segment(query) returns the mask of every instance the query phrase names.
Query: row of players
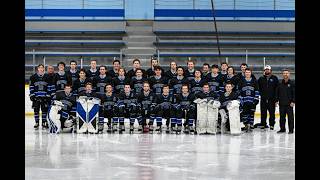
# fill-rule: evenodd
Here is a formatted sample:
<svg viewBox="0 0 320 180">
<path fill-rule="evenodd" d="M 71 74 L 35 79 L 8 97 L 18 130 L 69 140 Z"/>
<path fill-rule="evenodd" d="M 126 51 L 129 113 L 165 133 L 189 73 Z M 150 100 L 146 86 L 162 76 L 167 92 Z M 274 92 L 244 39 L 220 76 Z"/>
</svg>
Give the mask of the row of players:
<svg viewBox="0 0 320 180">
<path fill-rule="evenodd" d="M 30 79 L 30 98 L 34 102 L 36 97 L 41 99 L 42 96 L 47 96 L 42 101 L 50 102 L 55 93 L 63 91 L 65 84 L 72 84 L 73 94 L 77 95 L 85 91 L 85 84 L 90 82 L 93 86 L 93 91 L 100 95 L 104 95 L 106 84 L 111 84 L 113 91 L 117 94 L 123 93 L 125 88 L 125 84 L 129 85 L 135 94 L 141 94 L 143 87 L 143 83 L 147 81 L 150 86 L 152 91 L 157 95 L 162 94 L 164 84 L 169 84 L 169 94 L 174 95 L 181 94 L 181 88 L 183 84 L 187 84 L 191 94 L 197 94 L 202 91 L 204 84 L 208 84 L 210 92 L 215 93 L 217 97 L 221 96 L 225 91 L 225 84 L 230 83 L 234 86 L 233 90 L 237 96 L 242 97 L 242 102 L 254 104 L 254 110 L 257 103 L 258 105 L 259 89 L 262 93 L 262 96 L 267 97 L 267 106 L 269 98 L 276 102 L 275 91 L 278 84 L 278 80 L 276 76 L 270 75 L 267 70 L 271 70 L 270 66 L 264 69 L 267 77 L 267 84 L 262 77 L 257 81 L 250 69 L 247 69 L 247 64 L 241 64 L 241 73 L 235 75 L 233 67 L 228 67 L 227 63 L 222 63 L 220 73 L 218 65 L 213 65 L 210 74 L 209 69 L 209 64 L 204 64 L 202 71 L 194 69 L 194 61 L 187 61 L 188 68 L 185 70 L 181 67 L 177 67 L 175 62 L 170 62 L 170 70 L 164 73 L 161 67 L 158 66 L 157 60 L 151 60 L 153 68 L 146 70 L 140 69 L 140 62 L 137 58 L 133 62 L 133 68 L 126 74 L 124 69 L 120 67 L 120 61 L 117 60 L 113 61 L 113 69 L 108 72 L 105 66 L 99 66 L 99 75 L 96 66 L 96 60 L 90 62 L 91 68 L 87 71 L 84 70 L 76 71 L 76 61 L 70 61 L 70 71 L 64 71 L 65 65 L 63 62 L 58 63 L 59 72 L 44 74 L 44 66 L 38 65 L 38 73 L 34 74 Z M 42 80 L 47 84 L 47 89 L 40 93 L 35 93 L 35 82 Z M 252 107 L 247 106 L 243 109 L 252 109 L 241 119 L 249 119 L 251 126 L 253 122 L 253 116 L 254 112 Z M 269 110 L 271 116 L 269 120 L 271 129 L 273 129 L 274 123 L 274 113 L 270 107 L 262 107 L 265 111 Z M 38 126 L 39 118 L 39 103 L 34 103 L 36 126 Z M 262 115 L 262 128 L 267 127 L 266 122 L 266 116 Z M 249 77 L 245 80 L 246 72 Z M 46 113 L 46 108 L 42 109 Z M 239 96 L 242 91 L 243 95 Z M 43 120 L 45 113 L 43 113 Z"/>
</svg>

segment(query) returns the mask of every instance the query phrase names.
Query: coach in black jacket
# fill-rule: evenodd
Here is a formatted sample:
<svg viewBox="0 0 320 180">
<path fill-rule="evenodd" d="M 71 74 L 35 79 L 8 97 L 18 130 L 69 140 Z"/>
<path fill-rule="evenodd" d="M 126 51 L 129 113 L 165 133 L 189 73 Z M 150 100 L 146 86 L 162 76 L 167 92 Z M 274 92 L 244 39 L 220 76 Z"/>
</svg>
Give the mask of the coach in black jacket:
<svg viewBox="0 0 320 180">
<path fill-rule="evenodd" d="M 289 79 L 290 74 L 289 70 L 285 69 L 287 70 L 283 70 L 282 75 L 283 75 L 283 79 L 279 84 L 276 91 L 276 99 L 279 103 L 280 119 L 280 131 L 278 131 L 278 133 L 282 133 L 286 132 L 285 125 L 286 119 L 286 115 L 288 115 L 289 134 L 293 134 L 294 124 L 293 108 L 295 104 L 295 83 L 293 80 Z"/>
<path fill-rule="evenodd" d="M 274 130 L 275 118 L 275 109 L 276 99 L 275 95 L 277 86 L 279 82 L 278 78 L 274 75 L 272 75 L 272 73 L 271 66 L 267 65 L 264 69 L 264 75 L 259 78 L 258 81 L 259 90 L 261 98 L 260 102 L 261 118 L 261 123 L 260 125 L 261 129 L 268 128 L 267 121 L 266 123 L 267 115 L 267 111 L 269 111 L 269 120 L 270 130 Z"/>
</svg>

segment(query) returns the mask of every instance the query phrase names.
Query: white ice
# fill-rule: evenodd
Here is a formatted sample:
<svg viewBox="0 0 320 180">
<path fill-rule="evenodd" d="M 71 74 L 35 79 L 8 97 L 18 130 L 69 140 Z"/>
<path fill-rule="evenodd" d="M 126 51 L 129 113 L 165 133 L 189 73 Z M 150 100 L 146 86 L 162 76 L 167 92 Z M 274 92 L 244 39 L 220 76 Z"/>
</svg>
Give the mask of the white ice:
<svg viewBox="0 0 320 180">
<path fill-rule="evenodd" d="M 121 180 L 130 179 L 171 179 L 175 180 L 182 179 L 250 179 L 258 180 L 263 179 L 295 179 L 295 161 L 294 157 L 295 149 L 295 134 L 279 134 L 275 133 L 279 128 L 277 117 L 274 131 L 256 129 L 251 133 L 246 133 L 239 136 L 223 135 L 191 135 L 159 134 L 106 134 L 93 135 L 79 134 L 68 134 L 50 135 L 43 129 L 33 130 L 34 120 L 30 117 L 26 117 L 25 126 L 25 175 L 27 180 L 47 180 L 51 179 L 60 180 L 112 180 L 117 179 Z"/>
</svg>

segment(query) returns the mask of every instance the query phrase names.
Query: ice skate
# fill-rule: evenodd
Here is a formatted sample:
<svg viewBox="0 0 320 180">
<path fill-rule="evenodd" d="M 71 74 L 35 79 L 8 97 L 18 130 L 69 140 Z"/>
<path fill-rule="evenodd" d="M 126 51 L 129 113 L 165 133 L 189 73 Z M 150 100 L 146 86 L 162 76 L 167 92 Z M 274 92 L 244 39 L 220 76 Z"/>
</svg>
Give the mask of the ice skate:
<svg viewBox="0 0 320 180">
<path fill-rule="evenodd" d="M 37 129 L 39 128 L 39 123 L 37 123 L 39 122 L 35 123 L 34 128 Z"/>
<path fill-rule="evenodd" d="M 44 129 L 48 129 L 48 125 L 46 121 L 45 121 L 43 122 L 42 123 L 42 128 Z"/>
<path fill-rule="evenodd" d="M 133 134 L 134 130 L 134 126 L 132 125 L 130 125 L 129 133 L 132 134 Z"/>
<path fill-rule="evenodd" d="M 170 127 L 168 125 L 166 128 L 166 133 L 169 134 L 170 132 Z"/>
</svg>

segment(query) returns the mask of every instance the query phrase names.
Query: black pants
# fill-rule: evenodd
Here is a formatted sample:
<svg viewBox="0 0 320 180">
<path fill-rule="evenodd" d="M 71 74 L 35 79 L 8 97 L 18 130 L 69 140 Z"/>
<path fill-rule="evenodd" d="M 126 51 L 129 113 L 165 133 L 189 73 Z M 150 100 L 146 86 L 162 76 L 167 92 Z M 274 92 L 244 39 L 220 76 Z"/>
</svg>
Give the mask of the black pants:
<svg viewBox="0 0 320 180">
<path fill-rule="evenodd" d="M 266 118 L 267 120 L 267 113 L 269 110 L 269 116 L 270 114 L 269 120 L 269 124 L 270 126 L 274 126 L 275 122 L 275 102 L 271 100 L 269 100 L 261 99 L 260 105 L 261 115 L 261 125 L 265 126 L 266 124 L 267 126 Z"/>
<path fill-rule="evenodd" d="M 281 130 L 285 130 L 286 116 L 287 114 L 288 116 L 288 121 L 289 131 L 293 131 L 294 127 L 294 120 L 293 111 L 293 107 L 289 106 L 291 105 L 285 105 L 287 106 L 280 105 L 279 109 L 280 113 L 280 128 Z"/>
<path fill-rule="evenodd" d="M 34 118 L 36 123 L 39 123 L 39 118 L 40 120 L 39 115 L 40 110 L 41 108 L 42 116 L 42 122 L 46 122 L 47 121 L 46 117 L 47 118 L 48 107 L 48 103 L 44 98 L 40 98 L 32 102 L 32 107 L 34 110 Z"/>
</svg>

